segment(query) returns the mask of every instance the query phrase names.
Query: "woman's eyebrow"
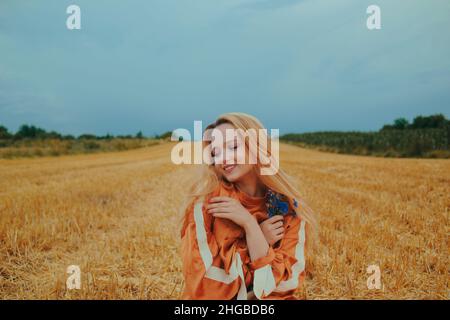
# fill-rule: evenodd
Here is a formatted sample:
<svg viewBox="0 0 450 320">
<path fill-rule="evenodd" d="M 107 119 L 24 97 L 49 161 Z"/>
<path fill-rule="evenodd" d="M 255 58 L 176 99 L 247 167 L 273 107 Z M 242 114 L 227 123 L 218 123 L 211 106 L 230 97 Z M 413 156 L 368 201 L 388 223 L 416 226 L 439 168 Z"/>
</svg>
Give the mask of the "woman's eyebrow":
<svg viewBox="0 0 450 320">
<path fill-rule="evenodd" d="M 224 143 L 226 144 L 233 143 L 237 142 L 238 139 L 236 137 L 232 140 L 229 140 Z"/>
</svg>

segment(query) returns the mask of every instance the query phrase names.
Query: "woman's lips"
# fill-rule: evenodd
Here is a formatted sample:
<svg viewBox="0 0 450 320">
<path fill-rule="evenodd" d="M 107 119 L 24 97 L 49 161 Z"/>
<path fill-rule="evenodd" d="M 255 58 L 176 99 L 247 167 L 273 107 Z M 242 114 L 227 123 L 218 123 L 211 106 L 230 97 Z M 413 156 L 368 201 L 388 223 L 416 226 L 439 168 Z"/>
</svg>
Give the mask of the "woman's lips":
<svg viewBox="0 0 450 320">
<path fill-rule="evenodd" d="M 235 164 L 233 165 L 227 165 L 223 166 L 223 170 L 227 173 L 229 173 L 233 171 L 233 170 L 236 166 Z"/>
</svg>

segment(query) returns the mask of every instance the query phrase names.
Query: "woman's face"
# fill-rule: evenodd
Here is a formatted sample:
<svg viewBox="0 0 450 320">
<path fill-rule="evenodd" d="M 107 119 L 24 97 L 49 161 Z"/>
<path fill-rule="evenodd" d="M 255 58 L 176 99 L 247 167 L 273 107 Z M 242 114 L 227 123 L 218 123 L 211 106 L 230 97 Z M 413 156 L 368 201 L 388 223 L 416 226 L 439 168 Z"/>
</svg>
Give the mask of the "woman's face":
<svg viewBox="0 0 450 320">
<path fill-rule="evenodd" d="M 219 130 L 223 139 L 223 144 L 213 143 L 212 144 L 211 154 L 214 160 L 216 170 L 220 172 L 229 182 L 237 182 L 241 180 L 249 174 L 251 174 L 255 171 L 252 171 L 254 164 L 249 164 L 248 157 L 248 150 L 245 145 L 245 141 L 241 135 L 231 138 L 227 136 L 226 129 L 235 129 L 230 123 L 225 123 L 217 126 L 214 130 Z"/>
</svg>

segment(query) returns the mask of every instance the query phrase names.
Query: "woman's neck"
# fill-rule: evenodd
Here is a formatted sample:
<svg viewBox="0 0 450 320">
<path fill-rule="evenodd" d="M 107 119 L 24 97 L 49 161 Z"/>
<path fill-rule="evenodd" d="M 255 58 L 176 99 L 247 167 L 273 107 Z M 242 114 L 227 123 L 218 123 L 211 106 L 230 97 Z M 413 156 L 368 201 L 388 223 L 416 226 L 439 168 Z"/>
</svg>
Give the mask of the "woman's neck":
<svg viewBox="0 0 450 320">
<path fill-rule="evenodd" d="M 265 194 L 265 186 L 261 183 L 256 175 L 250 175 L 250 174 L 245 177 L 239 181 L 235 183 L 238 189 L 243 192 L 252 197 L 263 197 Z"/>
</svg>

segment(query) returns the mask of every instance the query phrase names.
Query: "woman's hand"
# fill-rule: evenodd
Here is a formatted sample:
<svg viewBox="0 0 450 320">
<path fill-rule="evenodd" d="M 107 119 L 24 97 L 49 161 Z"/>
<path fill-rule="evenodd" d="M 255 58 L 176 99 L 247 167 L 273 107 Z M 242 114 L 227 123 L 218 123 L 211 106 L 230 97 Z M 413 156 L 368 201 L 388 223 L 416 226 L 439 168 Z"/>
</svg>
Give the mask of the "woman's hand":
<svg viewBox="0 0 450 320">
<path fill-rule="evenodd" d="M 260 224 L 261 229 L 267 242 L 272 246 L 283 237 L 284 233 L 283 222 L 284 217 L 281 215 L 276 215 L 266 220 L 261 223 Z"/>
<path fill-rule="evenodd" d="M 239 201 L 230 197 L 220 196 L 211 198 L 207 207 L 207 212 L 211 214 L 215 217 L 225 218 L 231 220 L 238 225 L 245 229 L 246 229 L 249 224 L 256 221 L 256 220 L 242 205 Z"/>
</svg>

